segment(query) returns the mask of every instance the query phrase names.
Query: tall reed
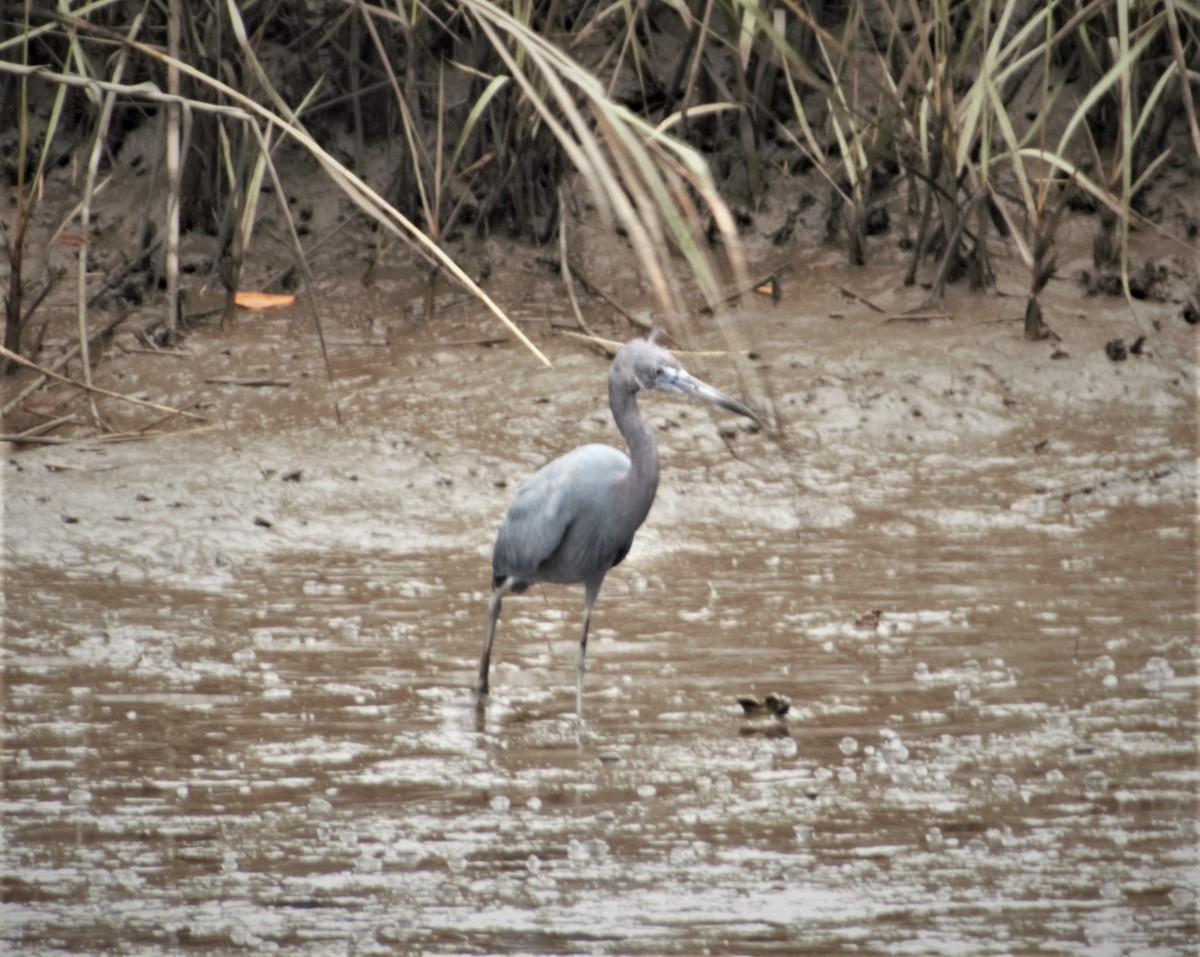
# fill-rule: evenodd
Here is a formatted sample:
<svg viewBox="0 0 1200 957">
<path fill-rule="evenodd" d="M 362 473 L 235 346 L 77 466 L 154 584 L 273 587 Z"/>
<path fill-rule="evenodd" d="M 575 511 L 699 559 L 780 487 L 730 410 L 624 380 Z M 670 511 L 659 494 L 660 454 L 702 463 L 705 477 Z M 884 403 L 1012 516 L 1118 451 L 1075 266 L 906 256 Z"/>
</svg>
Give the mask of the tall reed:
<svg viewBox="0 0 1200 957">
<path fill-rule="evenodd" d="M 166 221 L 219 232 L 219 275 L 232 291 L 252 244 L 257 195 L 273 168 L 269 153 L 285 137 L 310 153 L 351 203 L 481 300 L 514 336 L 534 348 L 500 307 L 452 260 L 452 238 L 465 228 L 550 243 L 562 222 L 560 185 L 577 176 L 601 217 L 626 238 L 669 323 L 682 333 L 697 305 L 719 306 L 747 277 L 732 203 L 753 209 L 763 200 L 767 152 L 793 170 L 809 170 L 826 186 L 829 232 L 855 264 L 867 261 L 874 213 L 903 195 L 913 237 L 908 278 L 929 285 L 929 303 L 962 276 L 983 287 L 992 282 L 988 234 L 1012 244 L 1028 265 L 1034 301 L 1053 270 L 1054 232 L 1067 191 L 1084 191 L 1100 209 L 1098 247 L 1113 250 L 1128 295 L 1129 226 L 1143 224 L 1139 199 L 1176 146 L 1180 128 L 1200 158 L 1200 135 L 1190 83 L 1200 49 L 1194 0 L 1132 5 L 1128 0 L 982 0 L 849 0 L 839 5 L 793 0 L 690 0 L 672 4 L 610 5 L 556 0 L 354 3 L 322 7 L 183 0 L 140 8 L 95 0 L 72 11 L 27 5 L 0 48 L 5 99 L 17 102 L 16 207 L 5 226 L 8 274 L 5 343 L 18 351 L 28 306 L 23 307 L 25 230 L 48 164 L 77 136 L 99 136 L 111 153 L 132 110 L 191 119 L 169 132 L 163 155 L 179 159 L 167 176 L 180 190 Z M 359 174 L 376 142 L 398 146 L 394 177 L 385 189 L 372 188 Z M 55 102 L 49 121 L 31 131 L 26 99 L 35 85 Z M 116 98 L 119 121 L 102 130 L 100 95 Z M 163 317 L 169 329 L 178 314 L 172 302 Z"/>
</svg>

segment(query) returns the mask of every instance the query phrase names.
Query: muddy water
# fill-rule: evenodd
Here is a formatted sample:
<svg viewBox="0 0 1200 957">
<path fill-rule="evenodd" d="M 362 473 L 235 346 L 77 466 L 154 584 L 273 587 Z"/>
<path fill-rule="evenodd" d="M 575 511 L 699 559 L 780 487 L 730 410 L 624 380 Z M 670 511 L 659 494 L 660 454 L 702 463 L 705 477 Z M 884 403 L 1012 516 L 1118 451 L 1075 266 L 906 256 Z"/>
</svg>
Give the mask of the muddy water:
<svg viewBox="0 0 1200 957">
<path fill-rule="evenodd" d="M 581 600 L 577 589 L 545 588 L 506 603 L 493 662 L 493 699 L 482 716 L 471 705 L 493 530 L 522 476 L 581 438 L 613 441 L 602 397 L 603 363 L 559 343 L 556 371 L 536 374 L 514 350 L 391 350 L 386 366 L 358 359 L 347 428 L 301 424 L 270 433 L 242 428 L 138 444 L 50 448 L 10 455 L 5 471 L 6 549 L 3 937 L 8 953 L 792 953 L 796 952 L 1194 954 L 1200 874 L 1197 847 L 1194 360 L 1189 338 L 1159 339 L 1154 360 L 1120 367 L 1081 358 L 1099 346 L 1076 328 L 1074 366 L 989 325 L 947 332 L 811 319 L 801 333 L 775 312 L 758 318 L 759 365 L 785 429 L 782 437 L 750 432 L 663 398 L 642 402 L 659 429 L 665 473 L 658 503 L 626 563 L 610 575 L 593 621 L 583 732 L 574 723 L 574 655 Z M 774 692 L 792 699 L 785 718 L 744 718 L 736 696 Z M 729 366 L 689 363 L 718 385 L 736 387 Z"/>
</svg>

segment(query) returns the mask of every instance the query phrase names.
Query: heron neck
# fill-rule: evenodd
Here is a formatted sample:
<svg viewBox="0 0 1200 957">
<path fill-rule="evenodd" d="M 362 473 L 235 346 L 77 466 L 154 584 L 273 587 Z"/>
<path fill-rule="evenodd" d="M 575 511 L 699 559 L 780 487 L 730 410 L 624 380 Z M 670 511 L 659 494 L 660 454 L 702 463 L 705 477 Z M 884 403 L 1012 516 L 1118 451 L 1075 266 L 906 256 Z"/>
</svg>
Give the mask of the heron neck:
<svg viewBox="0 0 1200 957">
<path fill-rule="evenodd" d="M 630 472 L 622 486 L 622 490 L 629 506 L 642 520 L 648 512 L 656 494 L 660 468 L 657 445 L 653 430 L 642 418 L 634 393 L 610 388 L 610 407 L 614 418 L 627 444 L 631 466 Z"/>
</svg>

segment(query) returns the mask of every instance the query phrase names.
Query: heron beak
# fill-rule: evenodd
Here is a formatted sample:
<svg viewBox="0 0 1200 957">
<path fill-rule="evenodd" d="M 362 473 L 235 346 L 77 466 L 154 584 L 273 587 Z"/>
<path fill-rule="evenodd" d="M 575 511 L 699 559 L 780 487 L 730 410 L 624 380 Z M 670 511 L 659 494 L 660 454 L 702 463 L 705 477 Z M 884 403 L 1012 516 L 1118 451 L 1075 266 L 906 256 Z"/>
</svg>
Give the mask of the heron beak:
<svg viewBox="0 0 1200 957">
<path fill-rule="evenodd" d="M 681 368 L 668 368 L 661 371 L 658 378 L 657 387 L 665 391 L 673 391 L 686 396 L 700 399 L 708 403 L 748 418 L 761 425 L 758 415 L 742 403 L 717 389 L 692 376 Z"/>
</svg>

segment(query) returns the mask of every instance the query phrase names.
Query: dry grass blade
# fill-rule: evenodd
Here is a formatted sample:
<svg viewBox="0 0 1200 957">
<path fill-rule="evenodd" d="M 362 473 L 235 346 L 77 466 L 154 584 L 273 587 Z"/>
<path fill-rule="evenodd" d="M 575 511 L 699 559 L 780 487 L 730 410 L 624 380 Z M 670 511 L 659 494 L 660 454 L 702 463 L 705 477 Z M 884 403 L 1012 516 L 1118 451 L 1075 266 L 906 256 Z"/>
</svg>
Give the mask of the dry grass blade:
<svg viewBox="0 0 1200 957">
<path fill-rule="evenodd" d="M 668 308 L 676 311 L 681 305 L 661 267 L 660 258 L 645 219 L 637 214 L 621 178 L 602 154 L 596 137 L 590 135 L 588 124 L 575 104 L 575 98 L 563 83 L 563 74 L 552 66 L 552 52 L 544 48 L 537 38 L 514 20 L 498 11 L 485 11 L 493 15 L 501 27 L 519 33 L 522 41 L 520 46 L 529 61 L 539 68 L 541 76 L 571 129 L 564 126 L 527 76 L 495 31 L 492 15 L 483 15 L 483 5 L 475 5 L 475 9 L 481 27 L 542 119 L 566 152 L 572 163 L 587 183 L 591 193 L 601 204 L 600 209 L 612 215 L 626 228 L 640 260 L 647 269 L 661 301 Z M 591 103 L 603 98 L 602 91 L 587 88 L 598 84 L 590 75 L 576 70 L 569 74 Z M 651 208 L 643 204 L 643 211 Z"/>
<path fill-rule="evenodd" d="M 1119 75 L 1120 105 L 1120 122 L 1122 159 L 1120 172 L 1122 213 L 1120 221 L 1121 275 L 1122 288 L 1127 301 L 1132 308 L 1132 296 L 1129 283 L 1128 252 L 1130 203 L 1132 199 L 1133 152 L 1133 120 L 1132 89 L 1134 68 L 1130 51 L 1129 16 L 1129 0 L 1116 0 L 1118 64 L 1125 64 Z M 1148 30 L 1142 37 L 1147 44 L 1152 35 Z"/>
<path fill-rule="evenodd" d="M 121 42 L 129 49 L 165 65 L 172 64 L 183 74 L 210 88 L 235 106 L 181 98 L 165 93 L 149 82 L 120 84 L 77 75 L 54 72 L 42 66 L 31 66 L 0 60 L 0 71 L 24 77 L 34 76 L 61 86 L 113 92 L 131 99 L 180 104 L 188 108 L 249 122 L 255 117 L 278 129 L 311 153 L 335 182 L 357 206 L 391 232 L 420 249 L 434 261 L 439 262 L 466 289 L 478 298 L 539 361 L 549 367 L 549 361 L 496 303 L 444 252 L 424 233 L 316 142 L 268 84 L 263 89 L 274 97 L 283 114 L 273 112 L 222 81 L 185 62 L 174 61 L 155 47 L 109 33 L 71 15 L 56 14 L 58 20 L 82 32 L 91 30 Z"/>
<path fill-rule="evenodd" d="M 238 198 L 225 210 L 221 250 L 232 230 L 234 255 L 221 261 L 227 271 L 249 243 L 259 185 L 280 180 L 268 158 L 283 134 L 316 159 L 337 189 L 379 224 L 378 246 L 397 236 L 485 304 L 513 335 L 546 361 L 493 301 L 455 265 L 441 244 L 454 240 L 459 220 L 483 234 L 505 229 L 546 244 L 567 226 L 559 186 L 574 172 L 607 226 L 620 231 L 679 342 L 688 341 L 688 316 L 703 299 L 732 345 L 736 333 L 720 310 L 726 291 L 749 285 L 734 216 L 721 192 L 745 187 L 739 199 L 754 216 L 761 167 L 805 174 L 805 157 L 829 186 L 827 226 L 860 262 L 867 246 L 866 212 L 893 204 L 897 175 L 908 188 L 908 215 L 918 218 L 910 274 L 939 259 L 935 288 L 964 276 L 986 285 L 990 228 L 1010 240 L 1032 271 L 1035 294 L 1049 275 L 1053 226 L 1067 184 L 1099 200 L 1113 267 L 1120 222 L 1123 280 L 1127 286 L 1128 224 L 1140 222 L 1134 201 L 1164 167 L 1172 118 L 1182 117 L 1199 156 L 1200 138 L 1191 89 L 1198 41 L 1195 0 L 1141 6 L 1125 0 L 1051 0 L 1035 8 L 1021 0 L 966 4 L 948 0 L 856 0 L 818 7 L 798 0 L 710 0 L 649 6 L 625 0 L 578 5 L 463 0 L 447 6 L 348 0 L 330 7 L 163 2 L 145 7 L 144 33 L 161 45 L 139 42 L 137 19 L 110 0 L 76 8 L 27 5 L 24 45 L 36 34 L 60 72 L 0 60 L 0 71 L 30 78 L 84 90 L 94 103 L 117 96 L 218 129 L 228 177 L 209 184 Z M 373 149 L 390 140 L 400 146 L 386 200 L 350 169 L 375 169 Z M 116 48 L 136 61 L 137 75 L 173 85 L 121 84 L 112 58 L 99 71 L 90 62 Z M 309 92 L 271 58 L 281 51 L 322 67 L 298 73 Z M 346 111 L 347 162 L 335 159 L 340 128 L 325 125 L 334 105 Z M 1091 178 L 1078 175 L 1081 147 L 1093 149 Z M 28 199 L 38 179 L 31 175 L 21 182 Z M 320 87 L 319 113 L 304 108 Z"/>
<path fill-rule="evenodd" d="M 1168 34 L 1177 72 L 1180 78 L 1181 94 L 1188 122 L 1193 149 L 1197 158 L 1200 159 L 1200 124 L 1198 124 L 1196 108 L 1192 92 L 1189 72 L 1184 51 L 1175 0 L 1165 0 L 1164 7 L 1168 25 Z M 1193 8 L 1190 13 L 1194 23 L 1200 16 L 1200 10 Z"/>
<path fill-rule="evenodd" d="M 80 230 L 85 240 L 81 247 L 78 262 L 77 305 L 78 339 L 83 361 L 84 380 L 86 385 L 91 386 L 91 361 L 88 348 L 87 311 L 87 286 L 91 201 L 94 194 L 101 156 L 106 140 L 115 102 L 115 93 L 111 90 L 104 94 L 100 114 L 89 157 L 82 201 L 80 205 Z M 127 48 L 123 48 L 118 54 L 113 69 L 113 83 L 119 83 L 124 72 L 128 53 Z M 134 18 L 127 35 L 132 39 L 139 34 L 144 12 L 139 12 Z M 93 418 L 99 420 L 93 397 L 89 394 Z"/>
<path fill-rule="evenodd" d="M 77 381 L 31 361 L 0 345 L 0 354 L 9 360 L 33 370 L 45 377 L 56 380 L 83 390 L 89 393 L 117 399 L 123 401 L 172 415 L 179 415 L 200 421 L 209 421 L 205 416 L 157 403 L 152 402 Z"/>
<path fill-rule="evenodd" d="M 257 148 L 253 170 L 242 196 L 243 211 L 237 234 L 237 249 L 244 250 L 248 245 L 264 170 L 269 170 L 275 193 L 281 207 L 283 219 L 287 224 L 299 264 L 305 277 L 305 291 L 331 393 L 336 422 L 341 423 L 341 412 L 337 394 L 336 383 L 314 293 L 315 282 L 310 270 L 281 184 L 274 166 L 270 161 L 270 149 L 267 138 L 257 124 L 251 120 L 246 123 L 255 137 Z M 282 102 L 282 97 L 274 91 L 248 42 L 243 24 L 235 9 L 230 13 L 238 41 L 242 46 L 244 58 L 257 72 L 263 85 L 277 101 Z M 231 314 L 230 307 L 236 293 L 236 282 L 228 291 L 226 314 Z"/>
<path fill-rule="evenodd" d="M 400 111 L 405 139 L 408 149 L 408 154 L 413 170 L 413 178 L 417 187 L 427 229 L 436 243 L 439 230 L 438 203 L 435 199 L 431 205 L 426 184 L 425 172 L 431 165 L 423 139 L 418 135 L 411 109 L 393 69 L 389 57 L 370 13 L 365 5 L 358 4 L 362 20 L 370 35 L 379 60 L 385 71 L 387 82 L 393 93 L 393 98 Z M 434 186 L 436 191 L 437 183 L 435 175 Z"/>
<path fill-rule="evenodd" d="M 303 127 L 287 105 L 269 83 L 263 85 L 282 115 L 275 114 L 218 80 L 185 64 L 179 64 L 180 69 L 225 95 L 248 111 L 276 126 L 306 149 L 319 162 L 334 181 L 357 206 L 404 241 L 415 244 L 420 250 L 442 265 L 464 288 L 479 299 L 540 362 L 549 367 L 551 363 L 506 314 L 433 240 L 319 144 Z M 145 54 L 161 59 L 162 55 L 153 49 L 139 46 Z"/>
<path fill-rule="evenodd" d="M 509 78 L 502 76 L 492 76 L 489 80 L 485 88 L 472 106 L 463 124 L 448 163 L 448 168 L 452 170 L 456 169 L 467 143 L 483 115 L 495 97 L 509 83 Z"/>
<path fill-rule="evenodd" d="M 0 71 L 38 76 L 63 85 L 102 89 L 113 88 L 134 99 L 144 98 L 166 103 L 180 102 L 192 109 L 245 118 L 249 114 L 279 129 L 313 156 L 353 203 L 388 230 L 441 264 L 464 288 L 482 302 L 522 345 L 547 367 L 550 362 L 508 316 L 461 268 L 422 231 L 317 142 L 268 83 L 263 88 L 279 111 L 274 112 L 240 91 L 189 63 L 175 60 L 153 46 L 114 35 L 73 15 L 57 13 L 53 17 L 59 22 L 121 42 L 148 59 L 177 68 L 181 73 L 206 86 L 235 106 L 171 97 L 149 82 L 124 86 L 53 72 L 41 67 L 29 67 L 0 60 Z"/>
<path fill-rule="evenodd" d="M 166 295 L 167 301 L 165 323 L 169 342 L 175 341 L 181 304 L 179 281 L 179 247 L 181 231 L 181 154 L 183 133 L 181 129 L 185 105 L 180 97 L 180 30 L 182 19 L 179 0 L 168 0 L 168 24 L 167 92 L 174 98 L 166 104 L 166 155 L 167 189 L 165 218 L 166 222 Z"/>
<path fill-rule="evenodd" d="M 22 330 L 28 315 L 23 308 L 24 282 L 24 248 L 27 230 L 40 197 L 49 157 L 62 115 L 65 90 L 57 90 L 47 126 L 42 138 L 42 145 L 32 177 L 27 176 L 27 151 L 30 139 L 30 113 L 28 99 L 29 42 L 30 38 L 29 19 L 30 9 L 25 7 L 25 31 L 21 39 L 22 70 L 18 93 L 18 133 L 16 165 L 16 205 L 11 228 L 5 231 L 5 244 L 9 266 L 5 305 L 4 345 L 15 352 L 20 352 Z M 0 371 L 8 370 L 6 362 Z"/>
<path fill-rule="evenodd" d="M 587 335 L 594 335 L 583 316 L 577 298 L 569 259 L 568 246 L 568 232 L 567 225 L 569 214 L 569 206 L 565 188 L 560 187 L 560 203 L 559 244 L 560 274 L 568 295 L 568 300 L 579 329 Z"/>
<path fill-rule="evenodd" d="M 682 253 L 707 302 L 719 302 L 719 284 L 711 264 L 695 242 L 699 228 L 698 211 L 687 197 L 685 185 L 695 190 L 712 213 L 737 271 L 743 271 L 733 218 L 713 184 L 705 161 L 687 145 L 671 140 L 641 118 L 608 97 L 597 79 L 561 50 L 514 17 L 481 0 L 465 0 L 468 8 L 540 117 L 554 133 L 601 208 L 624 228 L 665 310 L 681 318 L 687 310 L 668 255 L 672 246 Z M 502 32 L 513 40 L 524 59 L 511 54 L 501 37 Z M 545 96 L 522 67 L 534 69 Z"/>
</svg>

